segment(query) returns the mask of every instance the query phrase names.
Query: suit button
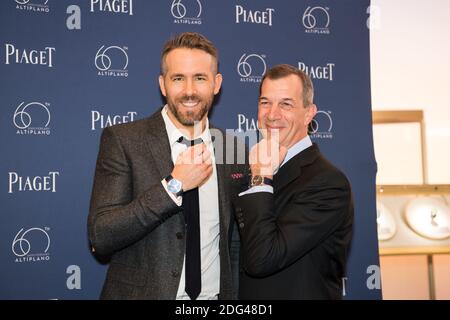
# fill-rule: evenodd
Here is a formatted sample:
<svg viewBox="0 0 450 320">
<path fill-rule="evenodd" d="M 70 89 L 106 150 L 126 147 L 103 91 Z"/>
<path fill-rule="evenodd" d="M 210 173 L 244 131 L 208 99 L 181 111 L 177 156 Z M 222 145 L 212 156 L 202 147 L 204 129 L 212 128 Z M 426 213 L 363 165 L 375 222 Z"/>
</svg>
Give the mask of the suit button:
<svg viewBox="0 0 450 320">
<path fill-rule="evenodd" d="M 183 236 L 182 232 L 177 232 L 176 235 L 177 239 L 183 239 Z"/>
<path fill-rule="evenodd" d="M 172 277 L 177 278 L 179 275 L 179 273 L 175 271 L 172 271 L 171 273 Z"/>
<path fill-rule="evenodd" d="M 242 228 L 240 229 L 244 228 L 244 223 L 242 222 L 240 223 L 239 224 L 239 228 Z"/>
</svg>

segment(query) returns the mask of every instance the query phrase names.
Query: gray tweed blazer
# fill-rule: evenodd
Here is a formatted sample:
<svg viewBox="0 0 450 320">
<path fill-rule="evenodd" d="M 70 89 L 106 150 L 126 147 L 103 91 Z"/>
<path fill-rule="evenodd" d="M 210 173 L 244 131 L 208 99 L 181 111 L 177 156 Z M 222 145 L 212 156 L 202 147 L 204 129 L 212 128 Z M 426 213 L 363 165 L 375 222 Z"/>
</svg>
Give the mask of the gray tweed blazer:
<svg viewBox="0 0 450 320">
<path fill-rule="evenodd" d="M 162 187 L 161 180 L 172 171 L 173 165 L 168 138 L 162 116 L 159 110 L 149 117 L 138 121 L 105 128 L 102 134 L 96 168 L 88 221 L 88 234 L 95 255 L 109 257 L 110 263 L 101 295 L 101 299 L 175 299 L 181 275 L 185 248 L 185 223 L 182 208 L 177 206 Z M 231 178 L 237 172 L 243 172 L 244 166 L 232 164 L 217 164 L 220 218 L 220 290 L 219 299 L 234 299 L 237 295 L 237 273 L 239 244 L 231 240 L 238 239 L 233 233 L 234 217 L 231 203 L 237 192 Z M 220 149 L 225 154 L 242 142 L 235 141 L 235 145 Z M 217 144 L 215 144 L 217 158 Z"/>
</svg>

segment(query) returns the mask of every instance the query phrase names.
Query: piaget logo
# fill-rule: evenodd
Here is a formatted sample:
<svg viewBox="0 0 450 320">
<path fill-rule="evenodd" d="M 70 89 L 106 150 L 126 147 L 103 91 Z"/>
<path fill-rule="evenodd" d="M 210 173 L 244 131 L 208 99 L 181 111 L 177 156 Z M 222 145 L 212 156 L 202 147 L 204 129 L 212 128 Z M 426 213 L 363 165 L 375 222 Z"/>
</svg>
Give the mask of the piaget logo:
<svg viewBox="0 0 450 320">
<path fill-rule="evenodd" d="M 312 138 L 327 139 L 333 139 L 333 134 L 332 130 L 333 128 L 332 111 L 325 111 L 319 110 L 309 126 L 309 134 Z"/>
<path fill-rule="evenodd" d="M 330 28 L 329 30 L 330 22 L 330 16 L 328 7 L 324 7 L 316 6 L 314 7 L 308 6 L 304 12 L 301 19 L 302 23 L 305 28 L 305 33 L 314 34 L 330 34 Z"/>
<path fill-rule="evenodd" d="M 14 0 L 16 4 L 16 9 L 25 11 L 42 12 L 47 13 L 51 10 L 49 10 L 49 6 L 48 4 L 49 0 Z"/>
<path fill-rule="evenodd" d="M 128 55 L 127 53 L 128 47 L 110 46 L 107 47 L 103 44 L 98 50 L 95 57 L 95 65 L 98 71 L 97 73 L 99 76 L 116 77 L 128 77 Z"/>
<path fill-rule="evenodd" d="M 273 18 L 272 14 L 276 11 L 272 8 L 267 8 L 263 10 L 256 10 L 246 9 L 241 5 L 236 5 L 235 8 L 236 18 L 235 23 L 243 23 L 264 24 L 272 27 Z"/>
<path fill-rule="evenodd" d="M 124 14 L 133 15 L 133 0 L 90 0 L 90 12 L 104 12 Z"/>
<path fill-rule="evenodd" d="M 263 54 L 254 54 L 256 53 L 248 54 L 244 53 L 240 58 L 237 65 L 237 72 L 241 77 L 240 82 L 261 82 L 262 76 L 265 74 L 267 67 L 265 59 L 267 57 Z"/>
<path fill-rule="evenodd" d="M 8 172 L 8 178 L 9 182 L 8 189 L 8 193 L 23 192 L 31 191 L 32 192 L 49 192 L 56 193 L 56 186 L 57 178 L 61 172 L 57 171 L 52 171 L 48 172 L 48 175 L 38 176 L 22 176 L 18 173 L 13 171 L 14 172 Z"/>
<path fill-rule="evenodd" d="M 94 110 L 91 113 L 91 130 L 94 131 L 98 129 L 102 129 L 116 124 L 126 123 L 134 121 L 137 112 L 130 111 L 123 115 L 116 115 L 102 114 L 100 111 Z"/>
<path fill-rule="evenodd" d="M 328 63 L 324 65 L 307 65 L 303 62 L 298 62 L 298 69 L 302 70 L 304 72 L 312 79 L 324 80 L 333 81 L 333 75 L 335 64 L 333 63 Z"/>
<path fill-rule="evenodd" d="M 256 120 L 252 118 L 248 118 L 246 115 L 242 114 L 238 114 L 238 132 L 242 132 L 251 131 L 251 130 L 256 131 L 257 129 L 257 122 Z"/>
<path fill-rule="evenodd" d="M 56 50 L 55 47 L 46 47 L 40 50 L 38 49 L 29 49 L 15 48 L 14 44 L 6 43 L 5 46 L 5 64 L 22 64 L 39 65 L 46 66 L 50 68 L 53 67 L 53 54 Z"/>
<path fill-rule="evenodd" d="M 179 24 L 198 24 L 198 25 L 202 24 L 201 16 L 202 12 L 202 4 L 200 0 L 173 0 L 171 7 L 171 13 L 174 18 L 174 23 Z"/>
<path fill-rule="evenodd" d="M 50 260 L 49 248 L 51 243 L 49 234 L 50 228 L 48 227 L 41 228 L 37 227 L 33 227 L 28 229 L 22 228 L 18 231 L 13 240 L 11 246 L 12 252 L 15 256 L 15 263 L 32 262 L 41 262 Z"/>
<path fill-rule="evenodd" d="M 50 135 L 50 128 L 49 126 L 51 118 L 50 109 L 49 111 L 50 104 L 47 102 L 43 103 L 39 102 L 28 102 L 30 103 L 21 102 L 16 109 L 13 116 L 13 122 L 16 128 L 16 134 L 21 135 Z"/>
</svg>

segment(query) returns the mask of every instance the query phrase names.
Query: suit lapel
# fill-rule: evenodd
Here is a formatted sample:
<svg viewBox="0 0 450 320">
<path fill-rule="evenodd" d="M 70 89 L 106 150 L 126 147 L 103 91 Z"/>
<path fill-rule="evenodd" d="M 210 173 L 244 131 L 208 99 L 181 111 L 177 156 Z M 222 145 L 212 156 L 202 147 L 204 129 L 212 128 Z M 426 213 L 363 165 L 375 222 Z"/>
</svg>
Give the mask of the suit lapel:
<svg viewBox="0 0 450 320">
<path fill-rule="evenodd" d="M 154 162 L 161 176 L 161 179 L 168 175 L 173 169 L 174 165 L 171 158 L 171 150 L 165 126 L 164 121 L 161 114 L 161 109 L 160 109 L 152 115 L 148 120 L 148 133 L 145 137 L 148 146 L 153 157 L 155 161 Z"/>
<path fill-rule="evenodd" d="M 303 167 L 311 163 L 319 156 L 320 152 L 318 146 L 314 143 L 313 145 L 307 148 L 295 156 L 282 166 L 278 172 L 274 176 L 274 191 L 275 193 L 294 180 L 300 176 L 302 171 L 302 167 Z"/>
<path fill-rule="evenodd" d="M 220 224 L 223 228 L 222 232 L 227 233 L 229 227 L 230 221 L 230 216 L 228 213 L 227 208 L 229 208 L 228 201 L 229 203 L 228 193 L 227 191 L 228 179 L 226 171 L 226 165 L 223 163 L 226 158 L 226 149 L 225 145 L 221 145 L 223 146 L 218 146 L 220 150 L 214 150 L 216 162 L 218 157 L 221 162 L 220 164 L 216 164 L 217 180 L 218 188 L 219 214 Z M 220 130 L 224 137 L 226 136 L 223 131 L 215 127 L 210 124 L 209 128 L 211 129 Z M 223 154 L 219 152 L 222 150 Z"/>
<path fill-rule="evenodd" d="M 227 211 L 228 206 L 227 204 L 229 200 L 227 196 L 227 183 L 226 170 L 225 165 L 221 164 L 216 164 L 217 177 L 218 189 L 219 211 L 220 224 L 223 226 L 225 231 L 227 231 L 229 227 L 230 221 L 230 216 Z"/>
</svg>

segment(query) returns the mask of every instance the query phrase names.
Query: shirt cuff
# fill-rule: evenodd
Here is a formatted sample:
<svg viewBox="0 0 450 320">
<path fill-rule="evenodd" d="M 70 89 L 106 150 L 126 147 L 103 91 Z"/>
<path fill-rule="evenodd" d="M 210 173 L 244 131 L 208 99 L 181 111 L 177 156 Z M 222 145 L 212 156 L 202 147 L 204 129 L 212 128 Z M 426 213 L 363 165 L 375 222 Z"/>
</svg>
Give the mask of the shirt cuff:
<svg viewBox="0 0 450 320">
<path fill-rule="evenodd" d="M 173 193 L 169 191 L 167 187 L 167 183 L 165 179 L 164 178 L 161 182 L 164 188 L 168 194 L 178 207 L 182 205 L 182 196 L 180 196 L 176 197 Z"/>
<path fill-rule="evenodd" d="M 273 193 L 273 187 L 269 185 L 264 185 L 262 186 L 256 186 L 252 187 L 245 191 L 238 194 L 239 197 L 244 195 L 249 194 L 260 192 L 266 192 Z"/>
</svg>

